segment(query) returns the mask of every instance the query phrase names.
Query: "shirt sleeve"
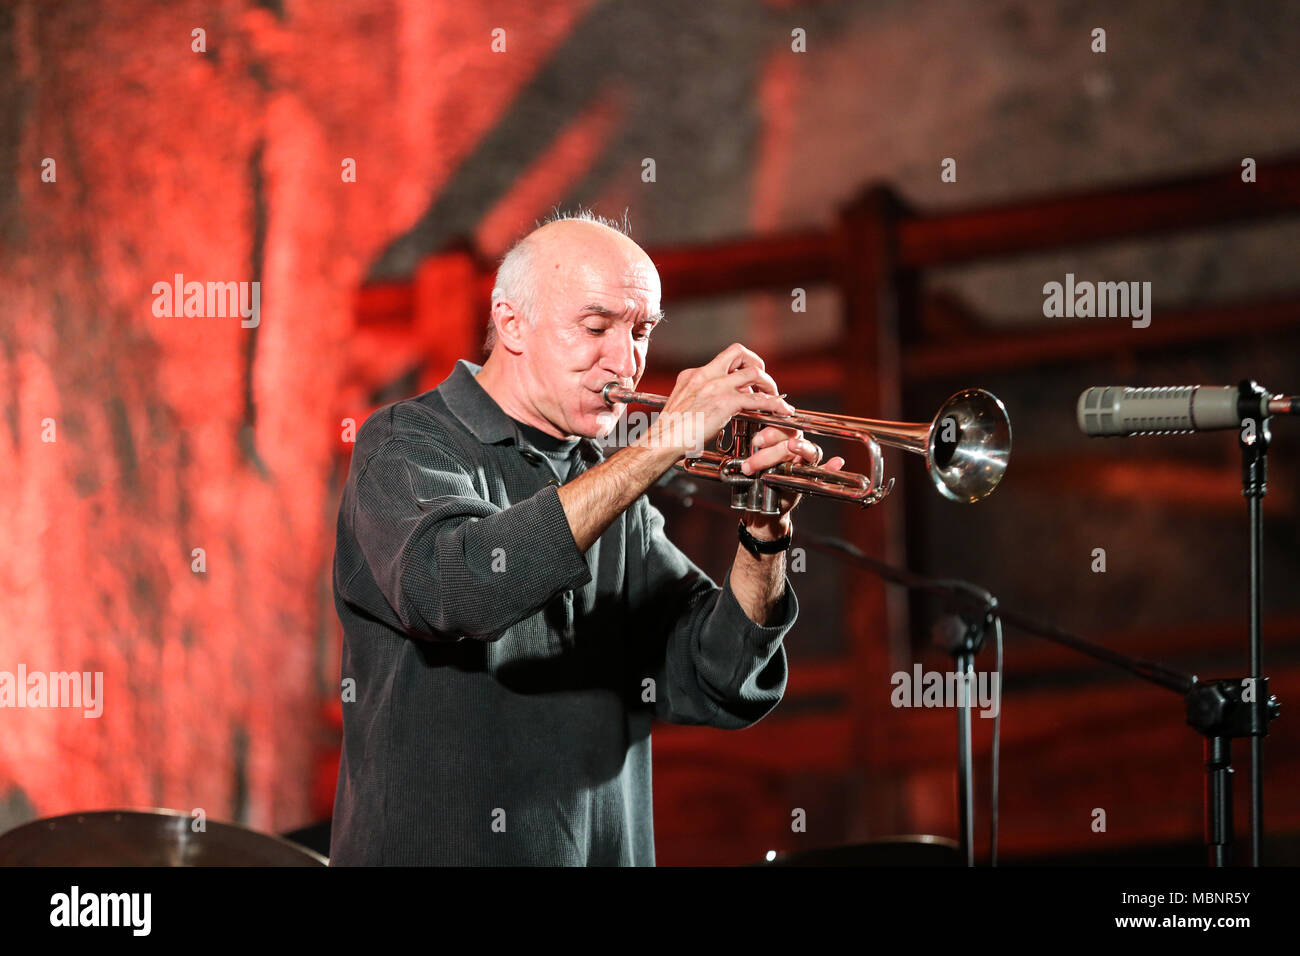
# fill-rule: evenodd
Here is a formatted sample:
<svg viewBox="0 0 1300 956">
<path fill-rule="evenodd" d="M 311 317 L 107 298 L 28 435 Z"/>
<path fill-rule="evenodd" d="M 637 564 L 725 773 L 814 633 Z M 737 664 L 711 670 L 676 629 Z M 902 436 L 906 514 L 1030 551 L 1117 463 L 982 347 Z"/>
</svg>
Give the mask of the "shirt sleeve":
<svg viewBox="0 0 1300 956">
<path fill-rule="evenodd" d="M 764 626 L 751 621 L 730 589 L 730 570 L 720 588 L 664 535 L 664 515 L 643 496 L 640 500 L 643 584 L 632 611 L 646 622 L 641 632 L 641 686 L 647 676 L 654 679 L 653 713 L 659 719 L 678 724 L 705 724 L 725 729 L 740 729 L 751 725 L 773 710 L 783 696 L 787 680 L 787 660 L 782 640 L 797 618 L 798 604 L 789 580 L 771 614 L 772 623 Z"/>
<path fill-rule="evenodd" d="M 394 618 L 405 633 L 429 639 L 498 639 L 510 627 L 540 610 L 558 593 L 587 584 L 593 575 L 574 539 L 555 487 L 549 486 L 503 510 L 478 493 L 473 479 L 478 470 L 441 442 L 390 438 L 371 453 L 356 475 L 351 513 L 352 531 L 361 555 L 342 591 L 349 598 L 384 619 Z"/>
</svg>

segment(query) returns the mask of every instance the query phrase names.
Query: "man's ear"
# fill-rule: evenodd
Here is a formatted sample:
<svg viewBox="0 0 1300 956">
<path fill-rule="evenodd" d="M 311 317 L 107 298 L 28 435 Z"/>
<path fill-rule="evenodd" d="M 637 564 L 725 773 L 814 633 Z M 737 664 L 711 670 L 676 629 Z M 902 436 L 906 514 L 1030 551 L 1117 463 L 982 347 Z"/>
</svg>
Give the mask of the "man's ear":
<svg viewBox="0 0 1300 956">
<path fill-rule="evenodd" d="M 498 340 L 511 352 L 518 353 L 523 351 L 526 322 L 523 317 L 508 300 L 500 299 L 492 306 L 492 319 L 496 327 Z"/>
</svg>

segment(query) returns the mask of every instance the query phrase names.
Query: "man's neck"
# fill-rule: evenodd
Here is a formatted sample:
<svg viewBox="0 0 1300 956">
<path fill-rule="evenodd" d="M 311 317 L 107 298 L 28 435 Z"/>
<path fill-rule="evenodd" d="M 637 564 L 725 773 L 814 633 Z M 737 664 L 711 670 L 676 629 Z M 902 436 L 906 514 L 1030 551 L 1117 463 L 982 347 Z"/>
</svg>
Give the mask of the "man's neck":
<svg viewBox="0 0 1300 956">
<path fill-rule="evenodd" d="M 572 437 L 563 433 L 522 400 L 519 377 L 512 368 L 507 367 L 507 362 L 499 357 L 499 352 L 495 348 L 484 363 L 475 380 L 496 403 L 506 415 L 556 438 L 565 439 Z"/>
</svg>

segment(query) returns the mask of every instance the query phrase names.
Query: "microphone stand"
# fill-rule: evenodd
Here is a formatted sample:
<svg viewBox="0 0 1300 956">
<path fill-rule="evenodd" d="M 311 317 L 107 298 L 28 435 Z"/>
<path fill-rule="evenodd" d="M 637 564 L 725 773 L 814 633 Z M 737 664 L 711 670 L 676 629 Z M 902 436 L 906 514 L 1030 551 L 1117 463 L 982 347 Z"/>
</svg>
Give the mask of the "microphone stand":
<svg viewBox="0 0 1300 956">
<path fill-rule="evenodd" d="M 1251 580 L 1252 680 L 1216 680 L 1207 682 L 1156 663 L 1118 653 L 1049 624 L 1043 623 L 1002 606 L 990 592 L 962 580 L 932 578 L 874 559 L 849 542 L 804 531 L 802 537 L 811 549 L 836 555 L 890 583 L 940 596 L 949 619 L 947 649 L 955 656 L 957 674 L 969 675 L 988 627 L 994 626 L 1000 643 L 1002 622 L 1035 636 L 1073 650 L 1183 696 L 1187 723 L 1206 736 L 1205 840 L 1211 865 L 1224 866 L 1230 862 L 1233 832 L 1232 817 L 1230 747 L 1232 737 L 1252 736 L 1253 755 L 1258 761 L 1260 738 L 1267 733 L 1267 722 L 1280 714 L 1278 698 L 1267 695 L 1267 679 L 1260 676 L 1259 639 L 1261 542 L 1260 499 L 1264 494 L 1265 456 L 1268 439 L 1265 420 L 1249 450 L 1243 440 L 1243 478 L 1251 515 Z M 973 799 L 970 736 L 970 693 L 963 694 L 958 712 L 959 828 L 961 853 L 966 866 L 973 866 Z M 734 509 L 705 498 L 697 500 L 695 483 L 667 471 L 656 486 L 688 509 L 698 502 L 708 510 L 730 515 Z M 997 734 L 995 730 L 993 800 L 991 811 L 991 859 L 996 862 L 997 791 Z M 1252 778 L 1253 826 L 1259 828 L 1262 787 L 1256 762 Z M 1252 834 L 1256 866 L 1262 845 L 1262 828 Z"/>
<path fill-rule="evenodd" d="M 1232 829 L 1230 748 L 1232 737 L 1249 736 L 1251 744 L 1251 866 L 1259 866 L 1263 839 L 1262 745 L 1270 720 L 1278 716 L 1281 705 L 1267 693 L 1268 679 L 1262 676 L 1262 595 L 1263 547 L 1262 500 L 1266 493 L 1268 447 L 1271 439 L 1268 418 L 1257 416 L 1262 401 L 1269 394 L 1253 380 L 1243 380 L 1239 385 L 1239 408 L 1243 421 L 1252 420 L 1258 425 L 1248 441 L 1244 429 L 1239 429 L 1238 442 L 1242 457 L 1242 493 L 1248 503 L 1250 592 L 1249 601 L 1249 695 L 1243 694 L 1238 706 L 1223 715 L 1222 726 L 1212 718 L 1219 716 L 1217 707 L 1209 707 L 1210 729 L 1217 732 L 1207 740 L 1207 760 L 1221 761 L 1223 767 L 1218 776 L 1225 794 L 1221 799 L 1227 806 L 1215 819 L 1217 841 L 1212 848 L 1212 862 L 1220 867 L 1230 862 L 1233 833 Z"/>
<path fill-rule="evenodd" d="M 998 600 L 987 591 L 963 581 L 932 579 L 923 589 L 940 595 L 945 609 L 934 629 L 935 642 L 949 652 L 954 660 L 953 673 L 958 675 L 957 725 L 959 848 L 966 866 L 974 867 L 974 813 L 972 735 L 972 691 L 975 685 L 974 659 L 982 648 L 988 629 L 997 626 L 1000 642 L 1000 621 L 997 615 Z M 996 836 L 991 838 L 991 858 L 996 859 Z M 999 662 L 998 711 L 999 717 L 1001 691 Z"/>
<path fill-rule="evenodd" d="M 1190 403 L 1184 412 L 1148 409 L 1152 417 L 1138 416 L 1117 431 L 1107 427 L 1097 431 L 1095 422 L 1087 421 L 1089 390 L 1081 396 L 1078 408 L 1080 427 L 1090 435 L 1165 434 L 1230 427 L 1234 419 L 1242 461 L 1242 494 L 1247 500 L 1249 539 L 1249 602 L 1248 613 L 1249 677 L 1203 683 L 1187 697 L 1187 722 L 1205 736 L 1206 794 L 1206 838 L 1211 866 L 1225 866 L 1231 864 L 1234 839 L 1231 751 L 1233 738 L 1251 738 L 1251 866 L 1260 866 L 1263 842 L 1263 739 L 1268 733 L 1269 722 L 1280 715 L 1280 703 L 1268 693 L 1268 679 L 1262 675 L 1262 602 L 1263 546 L 1262 500 L 1266 493 L 1268 447 L 1271 439 L 1269 418 L 1275 414 L 1300 414 L 1300 396 L 1273 395 L 1251 380 L 1242 380 L 1237 387 L 1235 410 L 1227 416 L 1216 402 L 1203 426 L 1196 423 L 1194 397 L 1197 388 L 1173 390 L 1188 395 Z M 1176 424 L 1172 430 L 1162 429 L 1170 414 Z M 1232 389 L 1214 389 L 1227 398 Z M 1162 390 L 1140 389 L 1136 392 L 1158 392 Z"/>
</svg>

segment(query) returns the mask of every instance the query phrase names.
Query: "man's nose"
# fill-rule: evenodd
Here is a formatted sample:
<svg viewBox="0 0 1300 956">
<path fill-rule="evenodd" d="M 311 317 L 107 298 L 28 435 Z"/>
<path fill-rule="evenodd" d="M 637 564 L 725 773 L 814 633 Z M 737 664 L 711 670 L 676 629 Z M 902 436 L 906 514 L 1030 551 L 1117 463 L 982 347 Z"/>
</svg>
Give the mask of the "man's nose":
<svg viewBox="0 0 1300 956">
<path fill-rule="evenodd" d="M 634 377 L 637 369 L 636 354 L 636 346 L 632 337 L 632 332 L 621 335 L 605 335 L 607 346 L 604 356 L 604 363 L 607 370 L 616 375 L 621 379 L 630 379 Z"/>
</svg>

